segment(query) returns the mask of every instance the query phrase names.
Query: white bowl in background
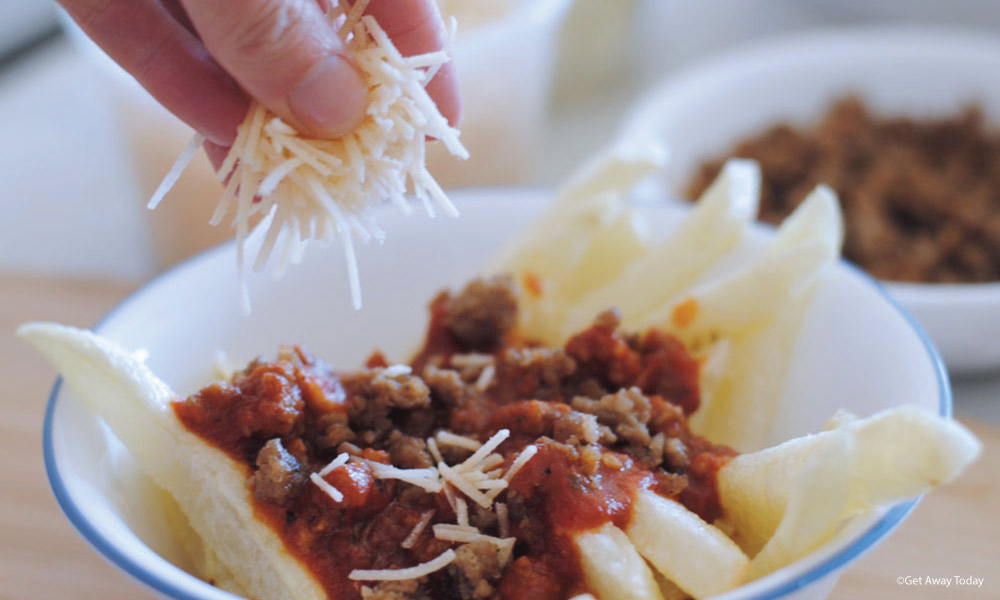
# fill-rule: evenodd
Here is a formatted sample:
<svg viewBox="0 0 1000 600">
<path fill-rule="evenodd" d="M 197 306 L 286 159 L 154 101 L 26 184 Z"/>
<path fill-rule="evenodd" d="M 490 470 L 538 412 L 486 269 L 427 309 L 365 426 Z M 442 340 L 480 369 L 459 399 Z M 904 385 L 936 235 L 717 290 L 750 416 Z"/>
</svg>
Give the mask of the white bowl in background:
<svg viewBox="0 0 1000 600">
<path fill-rule="evenodd" d="M 253 315 L 241 317 L 233 244 L 224 245 L 196 257 L 158 278 L 121 304 L 95 330 L 129 348 L 146 348 L 150 367 L 180 394 L 191 394 L 206 383 L 218 348 L 226 349 L 234 364 L 273 354 L 280 342 L 303 343 L 338 367 L 359 366 L 371 350 L 381 348 L 391 360 L 405 360 L 425 331 L 427 301 L 442 287 L 459 285 L 476 275 L 478 266 L 541 210 L 547 197 L 546 193 L 517 188 L 463 191 L 453 196 L 463 214 L 460 220 L 435 220 L 383 211 L 379 220 L 389 234 L 384 246 L 362 246 L 357 253 L 366 302 L 361 313 L 351 310 L 346 273 L 339 247 L 308 253 L 304 264 L 291 270 L 277 286 L 267 276 L 250 278 Z M 826 272 L 806 316 L 790 370 L 781 417 L 773 424 L 773 442 L 820 429 L 828 417 L 842 406 L 863 416 L 901 403 L 913 403 L 946 416 L 951 414 L 950 386 L 935 349 L 920 329 L 869 277 L 843 262 Z M 189 600 L 230 600 L 234 597 L 195 578 L 176 566 L 185 562 L 158 505 L 150 504 L 150 485 L 112 434 L 72 394 L 57 384 L 49 402 L 44 429 L 45 463 L 53 490 L 67 516 L 95 548 L 129 574 L 168 597 Z M 917 501 L 911 499 L 858 524 L 854 534 L 764 578 L 720 596 L 716 600 L 821 599 L 832 589 L 843 568 L 869 549 L 904 519 Z M 665 206 L 649 209 L 658 231 L 667 231 L 684 213 L 684 207 Z M 746 245 L 759 248 L 767 233 L 759 227 Z"/>
<path fill-rule="evenodd" d="M 472 24 L 465 30 L 459 14 L 459 27 L 453 50 L 453 55 L 463 98 L 464 114 L 460 125 L 462 142 L 471 153 L 467 161 L 456 160 L 439 144 L 428 145 L 428 166 L 443 187 L 526 184 L 534 181 L 546 129 L 545 119 L 556 64 L 559 36 L 565 16 L 573 0 L 515 0 L 505 3 L 511 6 L 504 14 L 486 22 Z M 451 0 L 450 7 L 466 6 L 465 12 L 469 17 L 482 9 L 481 3 L 467 0 Z"/>
<path fill-rule="evenodd" d="M 779 38 L 738 48 L 695 65 L 663 81 L 642 97 L 627 114 L 620 130 L 621 136 L 654 135 L 670 146 L 671 161 L 656 184 L 647 191 L 656 197 L 676 197 L 702 160 L 722 155 L 735 143 L 781 121 L 802 126 L 817 122 L 837 98 L 849 93 L 857 93 L 876 114 L 936 117 L 954 115 L 970 102 L 980 103 L 987 121 L 1000 124 L 1000 60 L 1000 37 L 992 34 L 919 27 L 870 27 L 844 30 L 823 30 Z M 1000 283 L 966 284 L 906 284 L 886 282 L 886 287 L 927 329 L 953 373 L 1000 368 Z"/>
</svg>

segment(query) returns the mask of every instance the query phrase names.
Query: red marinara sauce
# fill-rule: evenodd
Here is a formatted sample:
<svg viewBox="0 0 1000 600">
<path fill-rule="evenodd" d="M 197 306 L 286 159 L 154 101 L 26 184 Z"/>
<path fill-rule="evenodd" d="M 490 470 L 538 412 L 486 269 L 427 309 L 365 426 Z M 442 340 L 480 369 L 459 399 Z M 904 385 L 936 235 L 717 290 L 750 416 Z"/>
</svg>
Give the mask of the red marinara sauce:
<svg viewBox="0 0 1000 600">
<path fill-rule="evenodd" d="M 394 597 L 470 600 L 561 600 L 587 590 L 572 536 L 607 523 L 627 526 L 637 489 L 649 489 L 678 501 L 711 523 L 720 513 L 715 474 L 736 452 L 690 433 L 686 417 L 699 407 L 698 364 L 677 340 L 655 329 L 636 336 L 620 333 L 615 313 L 601 314 L 592 326 L 569 339 L 563 348 L 547 349 L 520 338 L 514 330 L 516 303 L 505 280 L 475 281 L 458 294 L 441 293 L 432 303 L 430 323 L 424 346 L 411 363 L 412 372 L 390 366 L 382 354 L 374 354 L 362 371 L 339 373 L 301 348 L 283 348 L 274 362 L 254 361 L 228 383 L 216 383 L 173 406 L 184 426 L 246 466 L 257 516 L 270 525 L 335 600 L 357 600 L 366 584 L 379 599 L 379 583 L 353 581 L 347 576 L 355 569 L 399 569 L 427 562 L 452 547 L 459 556 L 451 565 L 420 580 L 393 585 Z M 456 524 L 455 496 L 464 497 L 459 490 L 433 493 L 396 479 L 375 477 L 376 462 L 404 469 L 431 469 L 437 464 L 427 440 L 442 430 L 484 442 L 503 428 L 511 433 L 495 450 L 493 474 L 505 473 L 525 449 L 533 445 L 535 453 L 492 501 L 502 503 L 508 522 L 501 524 L 496 503 L 485 509 L 466 497 L 470 523 L 486 536 L 516 538 L 505 554 L 489 543 L 460 544 L 435 538 L 433 524 Z M 344 497 L 338 502 L 308 479 L 344 451 L 352 457 L 323 478 Z M 440 444 L 445 464 L 456 465 L 468 457 L 472 450 Z M 411 535 L 418 523 L 430 519 L 421 534 Z"/>
</svg>

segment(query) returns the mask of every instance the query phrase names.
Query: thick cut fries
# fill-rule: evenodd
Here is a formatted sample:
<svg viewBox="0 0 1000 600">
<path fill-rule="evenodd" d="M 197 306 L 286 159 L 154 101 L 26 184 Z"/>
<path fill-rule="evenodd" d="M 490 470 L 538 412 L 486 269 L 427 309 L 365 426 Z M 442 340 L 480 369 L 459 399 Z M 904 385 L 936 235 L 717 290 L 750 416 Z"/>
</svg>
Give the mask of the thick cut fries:
<svg viewBox="0 0 1000 600">
<path fill-rule="evenodd" d="M 657 584 L 649 567 L 623 532 L 612 524 L 608 523 L 596 530 L 578 534 L 575 539 L 580 554 L 581 564 L 586 582 L 600 600 L 663 600 Z"/>
<path fill-rule="evenodd" d="M 730 275 L 706 283 L 640 320 L 639 327 L 662 326 L 694 348 L 710 344 L 726 343 L 725 357 L 714 356 L 719 362 L 704 383 L 701 407 L 692 417 L 691 425 L 700 434 L 743 451 L 760 449 L 767 438 L 769 425 L 780 404 L 786 375 L 803 315 L 822 270 L 836 260 L 842 240 L 841 216 L 834 194 L 821 186 L 815 190 L 779 229 L 754 262 Z M 686 320 L 676 319 L 678 311 L 686 305 L 694 307 Z"/>
<path fill-rule="evenodd" d="M 19 334 L 55 364 L 73 391 L 106 421 L 144 470 L 174 497 L 192 525 L 212 551 L 252 598 L 326 599 L 326 595 L 309 572 L 287 552 L 282 541 L 269 527 L 254 516 L 250 489 L 246 485 L 247 474 L 243 466 L 201 440 L 184 428 L 174 415 L 168 403 L 177 397 L 137 356 L 90 332 L 53 324 L 29 324 L 19 329 Z"/>
<path fill-rule="evenodd" d="M 543 215 L 524 230 L 485 267 L 487 272 L 512 274 L 526 290 L 521 299 L 520 326 L 539 341 L 552 345 L 560 345 L 565 310 L 574 305 L 580 296 L 615 278 L 626 266 L 648 252 L 648 236 L 626 198 L 628 191 L 639 181 L 663 166 L 666 151 L 656 143 L 642 146 L 626 145 L 612 147 L 580 169 L 577 175 L 560 189 Z"/>
<path fill-rule="evenodd" d="M 754 558 L 751 564 L 750 577 L 759 577 L 804 555 L 830 539 L 846 519 L 864 510 L 887 505 L 924 492 L 936 485 L 952 479 L 979 454 L 979 442 L 965 428 L 955 422 L 911 406 L 902 406 L 884 411 L 864 419 L 841 419 L 840 425 L 829 431 L 791 440 L 766 450 L 738 456 L 719 471 L 719 492 L 726 518 L 733 526 L 744 547 Z"/>
<path fill-rule="evenodd" d="M 648 490 L 640 490 L 634 502 L 632 519 L 625 532 L 639 552 L 663 575 L 694 598 L 702 598 L 731 589 L 740 583 L 747 569 L 748 559 L 738 546 L 720 530 L 705 522 L 678 502 L 664 498 Z"/>
<path fill-rule="evenodd" d="M 742 240 L 747 224 L 757 216 L 760 174 L 757 164 L 749 161 L 731 160 L 726 163 L 720 175 L 687 216 L 670 235 L 645 255 L 631 263 L 621 275 L 578 301 L 572 307 L 563 326 L 563 337 L 582 328 L 597 314 L 609 306 L 616 306 L 621 313 L 623 326 L 634 329 L 642 315 L 659 308 L 687 288 L 722 256 L 731 250 Z M 641 290 L 641 294 L 627 292 Z"/>
</svg>

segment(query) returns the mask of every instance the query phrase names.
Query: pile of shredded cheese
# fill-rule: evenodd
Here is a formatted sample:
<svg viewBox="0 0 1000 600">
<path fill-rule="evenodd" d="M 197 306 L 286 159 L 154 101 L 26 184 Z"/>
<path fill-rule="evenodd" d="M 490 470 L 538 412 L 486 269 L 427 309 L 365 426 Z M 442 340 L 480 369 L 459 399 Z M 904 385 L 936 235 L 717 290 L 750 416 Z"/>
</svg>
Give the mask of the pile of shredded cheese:
<svg viewBox="0 0 1000 600">
<path fill-rule="evenodd" d="M 511 435 L 509 430 L 501 429 L 483 444 L 475 439 L 443 431 L 426 440 L 428 448 L 437 464 L 435 467 L 404 469 L 342 453 L 317 473 L 313 473 L 310 478 L 315 485 L 337 503 L 343 501 L 343 494 L 323 477 L 352 460 L 368 465 L 376 479 L 396 479 L 420 487 L 430 493 L 443 492 L 456 515 L 456 524 L 441 523 L 435 524 L 431 528 L 435 538 L 456 543 L 483 541 L 495 544 L 505 552 L 512 552 L 516 539 L 509 536 L 509 522 L 506 504 L 495 500 L 507 488 L 512 477 L 518 473 L 537 452 L 537 445 L 528 445 L 520 452 L 507 469 L 500 467 L 506 460 L 494 451 Z M 456 554 L 450 549 L 433 559 L 418 565 L 402 569 L 353 570 L 348 578 L 361 581 L 390 581 L 419 578 L 444 568 L 454 560 Z M 496 514 L 500 537 L 486 535 L 469 523 L 467 499 Z M 439 451 L 439 444 L 457 447 L 474 452 L 464 461 L 456 465 L 447 465 Z M 435 511 L 427 511 L 400 545 L 404 548 L 410 548 L 431 522 Z"/>
<path fill-rule="evenodd" d="M 369 89 L 370 101 L 363 122 L 352 132 L 333 140 L 306 138 L 260 104 L 253 103 L 245 121 L 238 127 L 237 138 L 217 174 L 226 186 L 210 223 L 217 226 L 228 213 L 235 211 L 237 259 L 245 310 L 250 310 L 245 280 L 245 243 L 254 222 L 268 227 L 252 268 L 260 271 L 278 249 L 275 275 L 280 275 L 288 264 L 300 261 L 307 240 L 341 240 L 346 257 L 353 305 L 361 308 L 361 292 L 353 239 L 382 241 L 385 235 L 370 212 L 374 204 L 388 200 L 405 213 L 412 212 L 405 196 L 409 188 L 431 217 L 438 206 L 446 215 L 457 216 L 457 211 L 426 168 L 425 143 L 429 136 L 442 142 L 453 156 L 468 158 L 456 129 L 450 126 L 424 88 L 449 57 L 444 50 L 404 58 L 374 18 L 363 14 L 369 0 L 359 0 L 350 7 L 342 0 L 330 10 L 330 20 L 347 46 Z M 149 201 L 149 208 L 155 208 L 175 183 L 205 138 L 196 134 Z"/>
</svg>

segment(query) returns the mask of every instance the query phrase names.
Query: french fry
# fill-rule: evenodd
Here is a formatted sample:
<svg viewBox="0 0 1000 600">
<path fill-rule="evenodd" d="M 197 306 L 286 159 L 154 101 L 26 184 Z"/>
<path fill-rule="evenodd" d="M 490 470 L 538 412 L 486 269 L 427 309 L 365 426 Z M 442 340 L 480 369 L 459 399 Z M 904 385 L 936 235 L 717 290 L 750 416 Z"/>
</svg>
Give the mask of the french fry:
<svg viewBox="0 0 1000 600">
<path fill-rule="evenodd" d="M 512 274 L 520 285 L 529 280 L 543 289 L 541 294 L 526 292 L 521 295 L 519 316 L 521 328 L 536 340 L 556 345 L 562 342 L 560 338 L 563 313 L 577 298 L 614 277 L 627 265 L 647 253 L 649 241 L 643 225 L 626 201 L 626 194 L 638 181 L 659 169 L 665 162 L 665 150 L 656 143 L 638 144 L 631 142 L 611 147 L 578 170 L 577 174 L 559 190 L 544 214 L 525 229 L 484 268 L 486 272 Z"/>
<path fill-rule="evenodd" d="M 730 538 L 676 501 L 664 498 L 648 490 L 640 490 L 634 501 L 632 519 L 625 531 L 628 537 L 642 556 L 647 560 L 664 576 L 693 598 L 704 598 L 727 590 L 738 585 L 744 576 L 749 562 L 748 558 Z"/>
<path fill-rule="evenodd" d="M 640 180 L 662 167 L 667 157 L 662 145 L 650 144 L 619 144 L 609 148 L 578 169 L 575 175 L 559 190 L 542 215 L 520 233 L 483 268 L 488 272 L 505 273 L 520 273 L 527 268 L 541 277 L 559 277 L 567 267 L 576 264 L 591 236 L 601 226 L 623 211 L 626 202 L 625 194 Z"/>
<path fill-rule="evenodd" d="M 753 556 L 748 577 L 756 578 L 797 559 L 829 540 L 844 521 L 854 515 L 917 495 L 956 476 L 977 456 L 980 446 L 974 436 L 958 423 L 912 406 L 899 406 L 862 419 L 837 418 L 838 425 L 827 431 L 794 439 L 762 451 L 738 456 L 720 470 L 718 476 L 719 495 L 727 520 L 735 529 L 745 550 Z"/>
<path fill-rule="evenodd" d="M 821 186 L 809 196 L 779 229 L 752 264 L 727 276 L 707 282 L 637 318 L 634 327 L 666 326 L 676 335 L 691 344 L 709 335 L 732 339 L 765 325 L 781 313 L 787 300 L 799 298 L 808 290 L 822 268 L 837 258 L 842 238 L 841 216 L 835 196 Z M 690 317 L 678 323 L 677 315 L 678 305 L 693 304 L 696 308 Z"/>
<path fill-rule="evenodd" d="M 704 283 L 659 309 L 638 319 L 636 328 L 662 327 L 680 339 L 695 353 L 710 351 L 722 341 L 728 343 L 724 365 L 716 365 L 705 380 L 701 406 L 691 417 L 692 429 L 716 442 L 728 444 L 742 451 L 760 449 L 767 438 L 768 428 L 779 405 L 787 370 L 804 313 L 820 273 L 838 256 L 842 235 L 841 218 L 835 195 L 827 188 L 819 186 L 778 230 L 752 264 L 727 276 Z"/>
<path fill-rule="evenodd" d="M 146 473 L 172 495 L 194 529 L 199 532 L 211 551 L 252 598 L 291 598 L 295 600 L 319 600 L 327 597 L 313 576 L 286 549 L 278 535 L 253 515 L 251 492 L 246 483 L 246 468 L 191 433 L 176 419 L 169 403 L 177 397 L 136 355 L 93 333 L 69 327 L 45 323 L 24 325 L 17 332 L 57 367 L 72 390 L 108 424 Z"/>
<path fill-rule="evenodd" d="M 563 331 L 563 338 L 587 326 L 596 314 L 612 306 L 617 307 L 621 313 L 623 326 L 630 327 L 641 316 L 661 306 L 688 287 L 721 257 L 734 248 L 741 240 L 748 224 L 757 215 L 760 180 L 760 172 L 755 162 L 743 160 L 730 160 L 725 165 L 719 176 L 690 212 L 669 236 L 643 256 L 632 262 L 621 276 L 581 298 L 568 312 Z"/>
<path fill-rule="evenodd" d="M 700 406 L 690 418 L 689 423 L 693 431 L 714 441 L 726 444 L 743 452 L 763 448 L 768 438 L 771 423 L 779 408 L 789 366 L 803 315 L 808 303 L 808 297 L 789 303 L 782 314 L 767 326 L 732 341 L 717 380 L 713 381 L 707 372 L 699 375 L 700 385 L 704 382 Z"/>
<path fill-rule="evenodd" d="M 847 506 L 851 483 L 851 471 L 842 467 L 845 462 L 850 463 L 855 460 L 856 442 L 853 433 L 848 430 L 838 429 L 829 433 L 816 451 L 804 465 L 797 479 L 799 493 L 791 494 L 785 507 L 781 520 L 773 535 L 751 562 L 748 578 L 755 579 L 807 554 L 832 538 L 847 511 Z"/>
<path fill-rule="evenodd" d="M 679 587 L 674 583 L 666 578 L 660 573 L 654 569 L 653 574 L 664 600 L 687 600 L 689 596 Z"/>
<path fill-rule="evenodd" d="M 582 571 L 587 584 L 600 600 L 663 600 L 652 572 L 624 532 L 608 522 L 598 529 L 578 534 L 574 539 L 580 554 Z"/>
</svg>

